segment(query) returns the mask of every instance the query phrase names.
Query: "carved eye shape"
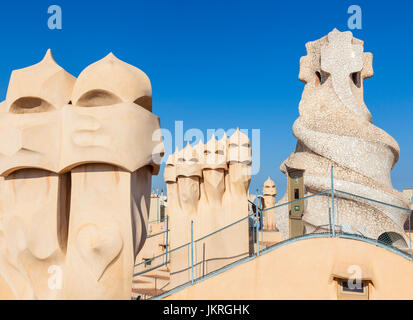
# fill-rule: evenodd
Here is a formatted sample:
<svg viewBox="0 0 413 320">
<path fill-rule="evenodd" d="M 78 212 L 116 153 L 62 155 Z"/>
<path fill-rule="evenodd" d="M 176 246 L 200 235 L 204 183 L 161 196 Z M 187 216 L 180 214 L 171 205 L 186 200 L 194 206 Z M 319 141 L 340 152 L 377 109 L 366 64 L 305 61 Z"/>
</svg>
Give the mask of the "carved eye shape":
<svg viewBox="0 0 413 320">
<path fill-rule="evenodd" d="M 28 113 L 34 113 L 47 112 L 55 110 L 55 107 L 47 101 L 37 97 L 23 97 L 18 99 L 11 105 L 10 110 L 11 113 L 21 114 Z"/>
<path fill-rule="evenodd" d="M 316 71 L 315 75 L 316 73 L 316 86 L 320 84 L 321 80 L 321 77 L 320 72 Z"/>
<path fill-rule="evenodd" d="M 361 72 L 356 72 L 351 74 L 351 78 L 354 84 L 357 88 L 360 88 L 361 86 Z"/>
<path fill-rule="evenodd" d="M 216 150 L 216 152 L 215 153 L 219 155 L 224 155 L 224 151 L 222 150 Z"/>
<path fill-rule="evenodd" d="M 198 159 L 194 158 L 192 158 L 186 161 L 190 164 L 194 164 L 199 162 Z"/>
<path fill-rule="evenodd" d="M 77 105 L 81 107 L 90 107 L 105 106 L 117 104 L 122 102 L 122 100 L 117 96 L 110 92 L 103 90 L 93 90 L 88 92 L 87 92 L 81 96 L 81 98 L 77 101 Z"/>
<path fill-rule="evenodd" d="M 152 112 L 152 97 L 146 96 L 142 96 L 134 101 L 134 103 Z"/>
<path fill-rule="evenodd" d="M 230 143 L 229 146 L 229 148 L 237 148 L 238 146 L 238 144 L 232 143 Z"/>
<path fill-rule="evenodd" d="M 322 71 L 321 72 L 317 71 L 315 72 L 316 76 L 315 82 L 316 86 L 324 84 L 328 78 L 329 74 Z"/>
</svg>

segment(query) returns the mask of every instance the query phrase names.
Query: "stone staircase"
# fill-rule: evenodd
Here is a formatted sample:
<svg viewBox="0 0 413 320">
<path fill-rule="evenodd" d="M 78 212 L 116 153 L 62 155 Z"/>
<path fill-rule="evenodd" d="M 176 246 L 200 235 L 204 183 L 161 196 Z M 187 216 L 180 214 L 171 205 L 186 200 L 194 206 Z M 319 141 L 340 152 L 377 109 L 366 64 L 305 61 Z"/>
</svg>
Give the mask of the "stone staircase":
<svg viewBox="0 0 413 320">
<path fill-rule="evenodd" d="M 170 280 L 170 270 L 168 266 L 163 266 L 159 268 L 148 272 L 134 278 L 133 283 L 133 293 L 136 300 L 140 295 L 142 299 L 146 299 L 155 296 L 159 295 L 167 291 L 166 289 L 169 284 Z"/>
<path fill-rule="evenodd" d="M 136 261 L 136 265 L 134 271 L 135 274 L 140 274 L 133 278 L 132 285 L 132 299 L 146 299 L 164 293 L 170 282 L 170 271 L 165 254 L 166 250 L 170 250 L 169 243 L 166 245 L 166 238 L 163 232 L 166 228 L 165 223 L 161 222 L 152 225 L 144 246 L 138 255 Z"/>
</svg>

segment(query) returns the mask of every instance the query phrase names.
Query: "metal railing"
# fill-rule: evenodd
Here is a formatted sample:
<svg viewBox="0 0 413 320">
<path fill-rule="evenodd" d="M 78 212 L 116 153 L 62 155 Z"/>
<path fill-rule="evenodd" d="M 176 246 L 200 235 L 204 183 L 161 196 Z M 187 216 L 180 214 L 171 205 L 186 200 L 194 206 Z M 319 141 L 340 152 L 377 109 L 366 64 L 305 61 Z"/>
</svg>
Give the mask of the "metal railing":
<svg viewBox="0 0 413 320">
<path fill-rule="evenodd" d="M 135 265 L 134 278 L 143 276 L 163 266 L 170 266 L 170 261 L 174 261 L 175 268 L 170 271 L 170 281 L 162 286 L 162 290 L 153 295 L 148 295 L 147 298 L 156 299 L 169 295 L 186 287 L 232 268 L 289 243 L 305 239 L 327 237 L 336 237 L 359 240 L 384 248 L 413 261 L 413 255 L 410 231 L 411 223 L 411 210 L 396 205 L 335 189 L 332 166 L 331 171 L 331 188 L 327 190 L 298 199 L 286 202 L 264 209 L 259 206 L 258 200 L 261 196 L 257 196 L 253 202 L 249 201 L 252 210 L 246 217 L 242 218 L 200 238 L 194 240 L 194 221 L 190 222 L 190 241 L 151 259 L 151 265 L 147 265 L 147 261 Z M 341 223 L 339 203 L 338 199 L 344 197 L 351 199 L 357 199 L 365 202 L 370 206 L 378 206 L 392 210 L 399 210 L 408 213 L 409 230 L 408 241 L 405 241 L 406 235 L 398 237 L 392 235 L 388 236 L 392 242 L 367 237 L 360 229 L 354 230 Z M 307 203 L 318 197 L 323 200 L 316 203 L 325 203 L 326 214 L 320 218 L 320 223 L 314 225 L 312 230 L 307 230 L 305 235 L 292 238 L 285 237 L 281 238 L 279 231 L 266 229 L 264 221 L 267 215 L 272 215 L 274 219 L 287 210 L 289 205 L 303 201 L 305 210 Z M 232 251 L 236 254 L 230 256 L 225 255 L 229 246 L 236 246 L 238 240 L 248 237 L 248 245 L 244 243 Z M 211 246 L 215 250 L 212 252 L 207 251 Z M 240 233 L 239 239 L 232 239 L 231 237 L 236 237 Z M 165 234 L 169 234 L 168 227 Z M 216 246 L 217 242 L 221 246 Z"/>
</svg>

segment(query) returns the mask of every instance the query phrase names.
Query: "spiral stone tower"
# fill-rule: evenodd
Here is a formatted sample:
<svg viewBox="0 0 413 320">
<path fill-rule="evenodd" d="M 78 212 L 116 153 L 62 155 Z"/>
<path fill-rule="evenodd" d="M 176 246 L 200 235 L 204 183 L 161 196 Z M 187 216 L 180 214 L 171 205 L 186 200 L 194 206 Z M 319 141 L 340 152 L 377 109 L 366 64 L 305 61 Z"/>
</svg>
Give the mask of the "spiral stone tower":
<svg viewBox="0 0 413 320">
<path fill-rule="evenodd" d="M 390 172 L 398 160 L 400 151 L 397 142 L 387 133 L 373 124 L 371 114 L 363 100 L 363 80 L 373 76 L 372 54 L 363 51 L 363 41 L 354 38 L 351 32 L 341 32 L 335 29 L 321 39 L 306 43 L 307 55 L 301 58 L 299 79 L 304 82 L 305 86 L 299 106 L 299 117 L 293 125 L 293 133 L 297 140 L 296 150 L 281 165 L 280 170 L 286 174 L 290 170 L 302 170 L 304 174 L 305 194 L 309 195 L 330 189 L 330 167 L 334 165 L 334 180 L 336 189 L 405 208 L 411 206 L 410 200 L 403 194 L 392 187 Z M 399 247 L 406 247 L 406 238 L 403 227 L 409 212 L 392 207 L 353 197 L 340 193 L 337 197 L 336 204 L 339 209 L 338 223 L 344 231 L 359 234 L 377 240 L 384 232 L 395 235 Z M 315 197 L 305 201 L 303 220 L 305 233 L 317 232 L 321 226 L 329 225 L 328 216 L 329 203 L 326 195 Z M 277 224 L 284 238 L 288 238 L 288 211 L 284 208 L 278 210 L 279 219 Z M 288 201 L 285 195 L 281 202 Z"/>
</svg>

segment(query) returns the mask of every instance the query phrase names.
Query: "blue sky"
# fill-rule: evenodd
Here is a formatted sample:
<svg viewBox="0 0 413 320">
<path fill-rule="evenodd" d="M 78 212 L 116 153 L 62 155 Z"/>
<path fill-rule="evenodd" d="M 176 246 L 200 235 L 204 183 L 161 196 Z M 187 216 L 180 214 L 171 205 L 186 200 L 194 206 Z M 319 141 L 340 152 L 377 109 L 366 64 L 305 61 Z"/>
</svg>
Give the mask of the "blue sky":
<svg viewBox="0 0 413 320">
<path fill-rule="evenodd" d="M 390 2 L 372 1 L 223 1 L 208 0 L 174 1 L 65 1 L 8 1 L 1 4 L 0 17 L 0 35 L 3 46 L 0 55 L 0 99 L 4 99 L 11 71 L 39 62 L 47 49 L 51 48 L 57 62 L 69 72 L 76 76 L 89 64 L 103 57 L 111 51 L 119 58 L 142 69 L 151 79 L 153 90 L 153 112 L 160 117 L 162 127 L 174 131 L 174 120 L 184 120 L 184 130 L 198 128 L 204 131 L 213 128 L 261 129 L 261 155 L 260 172 L 252 178 L 251 191 L 260 188 L 268 175 L 275 180 L 281 197 L 285 189 L 285 177 L 279 170 L 279 165 L 294 150 L 296 141 L 290 128 L 298 115 L 298 105 L 304 85 L 298 80 L 299 58 L 305 54 L 305 42 L 321 38 L 335 27 L 342 31 L 347 30 L 348 8 L 352 3 L 362 7 L 362 30 L 352 30 L 355 36 L 365 41 L 365 51 L 373 52 L 375 76 L 365 81 L 365 101 L 373 116 L 373 123 L 391 134 L 399 143 L 401 150 L 400 160 L 393 171 L 392 177 L 395 188 L 413 187 L 413 142 L 412 138 L 413 102 L 413 43 L 412 39 L 413 21 L 413 4 L 409 1 L 394 0 Z M 49 30 L 47 26 L 48 7 L 53 4 L 61 5 L 63 15 L 63 30 Z M 154 187 L 164 188 L 161 174 L 153 179 Z"/>
</svg>

